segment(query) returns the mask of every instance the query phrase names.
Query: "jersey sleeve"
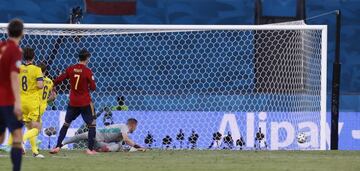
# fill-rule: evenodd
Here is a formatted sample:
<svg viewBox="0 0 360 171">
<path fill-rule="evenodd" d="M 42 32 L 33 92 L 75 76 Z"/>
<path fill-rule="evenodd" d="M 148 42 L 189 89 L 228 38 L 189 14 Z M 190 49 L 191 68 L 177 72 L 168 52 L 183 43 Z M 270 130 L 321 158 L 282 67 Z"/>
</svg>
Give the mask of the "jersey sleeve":
<svg viewBox="0 0 360 171">
<path fill-rule="evenodd" d="M 58 85 L 59 84 L 64 81 L 64 80 L 69 78 L 69 68 L 67 68 L 66 71 L 59 76 L 54 80 L 54 86 Z"/>
<path fill-rule="evenodd" d="M 90 71 L 89 69 L 87 78 L 89 85 L 89 87 L 91 91 L 95 91 L 96 89 L 96 85 L 94 76 L 91 70 Z"/>
<path fill-rule="evenodd" d="M 10 65 L 11 65 L 10 69 L 12 72 L 16 72 L 19 73 L 20 71 L 21 62 L 21 58 L 22 54 L 20 48 L 19 49 L 15 48 L 13 51 L 14 56 L 11 58 L 11 62 Z"/>
<path fill-rule="evenodd" d="M 125 125 L 121 125 L 120 129 L 121 131 L 121 133 L 125 133 L 128 134 L 129 130 L 127 126 L 128 125 L 123 124 Z"/>
</svg>

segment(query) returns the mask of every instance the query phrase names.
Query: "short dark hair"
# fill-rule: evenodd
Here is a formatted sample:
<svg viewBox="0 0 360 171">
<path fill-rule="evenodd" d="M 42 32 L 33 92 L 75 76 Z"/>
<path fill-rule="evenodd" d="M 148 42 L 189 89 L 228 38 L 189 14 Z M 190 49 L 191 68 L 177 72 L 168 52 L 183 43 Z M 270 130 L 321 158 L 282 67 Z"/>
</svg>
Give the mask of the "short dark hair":
<svg viewBox="0 0 360 171">
<path fill-rule="evenodd" d="M 79 59 L 80 61 L 84 61 L 88 59 L 91 55 L 90 52 L 85 49 L 82 49 L 79 53 Z"/>
<path fill-rule="evenodd" d="M 139 122 L 134 118 L 129 118 L 127 121 L 128 124 L 131 123 L 137 124 Z"/>
<path fill-rule="evenodd" d="M 23 50 L 23 59 L 26 61 L 30 61 L 34 59 L 35 58 L 35 54 L 34 49 L 29 47 L 25 47 Z"/>
<path fill-rule="evenodd" d="M 45 73 L 47 69 L 47 66 L 45 62 L 43 62 L 38 65 L 41 69 L 43 73 Z"/>
<path fill-rule="evenodd" d="M 14 19 L 10 21 L 7 28 L 8 34 L 8 36 L 13 38 L 17 38 L 21 36 L 22 36 L 24 27 L 22 20 L 18 19 Z"/>
</svg>

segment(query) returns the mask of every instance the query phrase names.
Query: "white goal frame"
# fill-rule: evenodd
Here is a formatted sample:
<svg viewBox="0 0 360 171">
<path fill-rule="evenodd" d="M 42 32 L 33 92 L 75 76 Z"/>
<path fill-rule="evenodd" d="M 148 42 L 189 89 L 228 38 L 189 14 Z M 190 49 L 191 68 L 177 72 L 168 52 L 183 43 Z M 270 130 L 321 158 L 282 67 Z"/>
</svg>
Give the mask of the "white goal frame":
<svg viewBox="0 0 360 171">
<path fill-rule="evenodd" d="M 145 25 L 141 24 L 137 25 L 115 24 L 58 24 L 26 23 L 24 25 L 25 29 L 35 29 L 58 30 L 69 30 L 73 31 L 86 29 L 89 30 L 123 30 L 125 34 L 132 33 L 136 33 L 152 30 L 156 32 L 177 31 L 189 31 L 224 30 L 321 30 L 322 37 L 321 44 L 321 87 L 320 94 L 321 98 L 320 117 L 321 115 L 320 124 L 320 150 L 327 150 L 326 142 L 327 138 L 326 127 L 326 118 L 327 117 L 326 110 L 327 88 L 327 35 L 328 29 L 326 25 Z M 6 28 L 8 24 L 6 23 L 0 23 L 0 28 Z"/>
</svg>

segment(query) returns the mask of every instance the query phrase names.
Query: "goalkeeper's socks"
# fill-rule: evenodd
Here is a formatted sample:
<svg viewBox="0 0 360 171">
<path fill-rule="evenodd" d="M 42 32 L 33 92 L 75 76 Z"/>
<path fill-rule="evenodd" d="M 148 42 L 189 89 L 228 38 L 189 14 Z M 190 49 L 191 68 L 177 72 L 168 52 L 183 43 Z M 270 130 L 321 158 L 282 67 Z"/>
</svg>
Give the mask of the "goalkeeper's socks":
<svg viewBox="0 0 360 171">
<path fill-rule="evenodd" d="M 57 147 L 61 148 L 62 146 L 62 142 L 64 139 L 66 135 L 67 131 L 69 127 L 64 125 L 63 125 L 60 131 L 59 137 L 58 138 L 56 147 Z"/>
<path fill-rule="evenodd" d="M 29 139 L 35 137 L 39 134 L 39 129 L 35 128 L 33 128 L 29 130 L 25 133 L 23 137 L 23 141 L 24 143 Z"/>
<path fill-rule="evenodd" d="M 94 126 L 89 126 L 88 139 L 88 148 L 89 150 L 93 150 L 94 148 L 95 141 L 96 131 L 96 127 Z"/>
<path fill-rule="evenodd" d="M 13 143 L 13 146 L 11 150 L 11 159 L 13 166 L 13 171 L 20 171 L 21 167 L 22 154 L 22 150 L 21 143 Z"/>
</svg>

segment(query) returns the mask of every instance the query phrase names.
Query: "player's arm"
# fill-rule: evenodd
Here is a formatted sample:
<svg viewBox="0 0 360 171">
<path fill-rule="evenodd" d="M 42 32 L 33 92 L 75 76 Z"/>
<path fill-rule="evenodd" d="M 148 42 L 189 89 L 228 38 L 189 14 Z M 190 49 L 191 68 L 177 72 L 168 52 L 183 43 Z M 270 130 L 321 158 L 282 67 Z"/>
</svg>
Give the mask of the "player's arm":
<svg viewBox="0 0 360 171">
<path fill-rule="evenodd" d="M 37 86 L 40 90 L 41 89 L 45 86 L 44 85 L 42 80 L 38 80 L 37 78 Z"/>
<path fill-rule="evenodd" d="M 14 111 L 15 115 L 19 116 L 17 117 L 21 116 L 21 107 L 20 90 L 19 80 L 18 76 L 20 71 L 21 59 L 21 53 L 17 53 L 12 59 L 13 59 L 12 63 L 10 76 L 11 82 L 12 91 L 15 98 Z"/>
<path fill-rule="evenodd" d="M 50 81 L 50 85 L 49 83 L 48 88 L 49 88 L 48 93 L 50 94 L 47 100 L 47 102 L 52 102 L 56 99 L 57 95 L 57 94 L 54 88 L 53 89 L 54 85 L 52 81 Z"/>
<path fill-rule="evenodd" d="M 140 151 L 145 151 L 145 149 L 138 145 L 132 140 L 129 138 L 127 133 L 124 132 L 122 133 L 123 141 L 130 146 L 135 148 Z"/>
<path fill-rule="evenodd" d="M 89 73 L 87 79 L 89 84 L 89 88 L 91 91 L 95 91 L 96 89 L 96 85 L 94 77 L 92 72 L 89 70 Z"/>
<path fill-rule="evenodd" d="M 40 89 L 42 89 L 44 87 L 43 74 L 40 68 L 37 69 L 35 74 L 36 74 L 37 87 Z"/>
<path fill-rule="evenodd" d="M 50 95 L 48 99 L 48 102 L 51 102 L 55 100 L 57 96 L 57 94 L 55 90 L 54 89 L 50 91 Z"/>
<path fill-rule="evenodd" d="M 20 88 L 19 81 L 18 77 L 19 73 L 15 71 L 12 71 L 10 75 L 11 79 L 11 84 L 13 93 L 15 98 L 14 111 L 15 115 L 20 116 L 21 116 L 21 112 L 20 95 Z"/>
<path fill-rule="evenodd" d="M 64 80 L 69 78 L 68 69 L 66 71 L 59 76 L 54 80 L 54 86 L 56 86 L 64 81 Z"/>
</svg>

